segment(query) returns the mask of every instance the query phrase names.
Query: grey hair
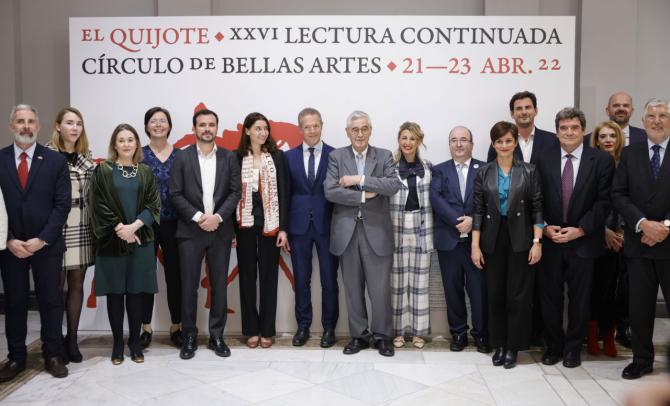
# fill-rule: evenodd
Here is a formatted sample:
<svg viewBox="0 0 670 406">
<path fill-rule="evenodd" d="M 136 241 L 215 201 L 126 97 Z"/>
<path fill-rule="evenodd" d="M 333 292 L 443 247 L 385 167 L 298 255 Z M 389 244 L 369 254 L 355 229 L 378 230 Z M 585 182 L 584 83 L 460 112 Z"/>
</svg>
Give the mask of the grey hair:
<svg viewBox="0 0 670 406">
<path fill-rule="evenodd" d="M 583 131 L 586 127 L 586 119 L 584 113 L 580 109 L 573 107 L 566 107 L 559 111 L 556 115 L 555 120 L 555 126 L 557 131 L 559 126 L 559 121 L 569 119 L 578 118 L 582 127 Z"/>
<path fill-rule="evenodd" d="M 306 107 L 299 112 L 298 117 L 298 123 L 300 127 L 301 125 L 301 121 L 305 116 L 310 115 L 314 115 L 318 116 L 321 123 L 323 122 L 322 119 L 320 112 L 316 109 L 311 107 Z"/>
<path fill-rule="evenodd" d="M 645 104 L 644 111 L 644 115 L 646 115 L 649 108 L 664 106 L 669 112 L 670 110 L 670 102 L 667 100 L 655 98 L 650 98 Z"/>
<path fill-rule="evenodd" d="M 26 111 L 24 110 L 32 111 L 35 115 L 38 120 L 39 120 L 38 116 L 38 112 L 36 108 L 28 104 L 18 104 L 14 106 L 13 106 L 10 114 L 9 121 L 10 123 L 14 120 L 15 116 L 18 111 Z"/>
<path fill-rule="evenodd" d="M 473 140 L 473 135 L 470 129 L 464 126 L 460 126 L 460 125 L 458 126 L 454 126 L 456 127 L 452 128 L 448 135 L 449 139 L 450 138 L 454 131 L 458 129 L 464 129 L 468 132 L 470 139 L 471 142 L 475 140 Z"/>
<path fill-rule="evenodd" d="M 368 123 L 369 126 L 373 126 L 372 125 L 370 118 L 368 114 L 364 112 L 359 110 L 355 110 L 347 117 L 346 126 L 348 128 L 350 127 L 352 122 L 355 120 L 363 118 L 367 119 Z"/>
</svg>

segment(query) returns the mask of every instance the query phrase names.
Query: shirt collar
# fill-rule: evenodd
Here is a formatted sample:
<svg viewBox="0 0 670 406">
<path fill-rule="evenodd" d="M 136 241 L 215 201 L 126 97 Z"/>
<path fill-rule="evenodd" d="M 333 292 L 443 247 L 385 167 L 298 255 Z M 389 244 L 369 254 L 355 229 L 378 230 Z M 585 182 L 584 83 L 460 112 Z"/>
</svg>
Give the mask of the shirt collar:
<svg viewBox="0 0 670 406">
<path fill-rule="evenodd" d="M 204 158 L 210 158 L 216 154 L 218 148 L 217 147 L 215 143 L 214 146 L 212 150 L 209 155 L 204 155 L 200 148 L 198 144 L 196 144 L 198 155 Z"/>
<path fill-rule="evenodd" d="M 662 149 L 666 149 L 670 138 L 666 138 L 664 141 L 659 144 L 655 144 L 648 138 L 647 137 L 648 145 L 648 149 L 650 149 L 655 145 L 660 145 Z"/>
<path fill-rule="evenodd" d="M 367 155 L 367 153 L 369 150 L 369 145 L 361 154 L 365 159 Z M 353 147 L 352 145 L 351 148 L 354 155 L 355 156 L 359 154 Z"/>
<path fill-rule="evenodd" d="M 319 153 L 322 151 L 323 147 L 323 142 L 321 139 L 313 148 L 315 149 L 315 153 Z M 302 145 L 303 152 L 308 152 L 310 147 L 307 143 L 303 142 Z"/>
<path fill-rule="evenodd" d="M 28 156 L 28 158 L 32 160 L 36 147 L 36 143 L 30 144 L 32 145 L 25 150 L 25 151 L 18 147 L 18 146 L 15 142 L 13 145 L 14 145 L 15 160 L 19 160 L 20 158 L 21 153 L 25 152 Z"/>
<path fill-rule="evenodd" d="M 572 157 L 578 160 L 581 159 L 581 156 L 583 152 L 583 144 L 580 144 L 575 150 L 570 153 Z M 568 153 L 561 146 L 561 158 L 564 158 Z"/>
<path fill-rule="evenodd" d="M 455 166 L 458 168 L 459 165 L 465 165 L 465 168 L 470 168 L 470 166 L 472 158 L 470 158 L 468 159 L 462 163 L 457 162 L 459 161 L 454 160 Z"/>
</svg>

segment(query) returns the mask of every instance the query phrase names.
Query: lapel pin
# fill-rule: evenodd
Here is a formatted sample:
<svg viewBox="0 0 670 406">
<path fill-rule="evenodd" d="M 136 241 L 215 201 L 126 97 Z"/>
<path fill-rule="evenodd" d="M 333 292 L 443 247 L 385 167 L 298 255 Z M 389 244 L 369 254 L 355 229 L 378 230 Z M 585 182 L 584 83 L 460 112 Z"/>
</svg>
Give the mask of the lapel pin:
<svg viewBox="0 0 670 406">
<path fill-rule="evenodd" d="M 475 163 L 473 166 L 474 170 L 475 169 L 479 168 L 479 164 Z"/>
<path fill-rule="evenodd" d="M 43 156 L 39 155 L 38 154 L 37 159 L 42 160 L 43 158 Z"/>
</svg>

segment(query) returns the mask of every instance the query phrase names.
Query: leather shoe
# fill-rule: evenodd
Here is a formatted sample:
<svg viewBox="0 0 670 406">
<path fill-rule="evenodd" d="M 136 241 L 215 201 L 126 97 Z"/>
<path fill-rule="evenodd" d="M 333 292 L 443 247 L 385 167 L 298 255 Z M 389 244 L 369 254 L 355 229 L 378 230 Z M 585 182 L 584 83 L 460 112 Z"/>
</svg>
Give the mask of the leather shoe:
<svg viewBox="0 0 670 406">
<path fill-rule="evenodd" d="M 563 366 L 567 368 L 575 368 L 581 365 L 581 360 L 580 353 L 578 352 L 569 352 L 564 355 L 563 360 Z"/>
<path fill-rule="evenodd" d="M 492 357 L 492 362 L 494 366 L 502 366 L 504 362 L 505 349 L 502 347 L 497 347 Z"/>
<path fill-rule="evenodd" d="M 68 370 L 63 361 L 60 357 L 53 357 L 45 361 L 45 367 L 46 371 L 56 378 L 65 378 L 68 374 Z"/>
<path fill-rule="evenodd" d="M 622 374 L 622 378 L 629 380 L 637 379 L 646 374 L 653 372 L 653 365 L 633 362 L 624 368 Z"/>
<path fill-rule="evenodd" d="M 292 341 L 292 345 L 295 346 L 302 346 L 306 343 L 310 336 L 310 334 L 309 329 L 305 328 L 299 328 L 293 337 Z"/>
<path fill-rule="evenodd" d="M 323 333 L 323 334 L 320 341 L 320 347 L 324 348 L 328 348 L 332 347 L 335 343 L 336 341 L 335 334 L 333 329 L 326 329 Z"/>
<path fill-rule="evenodd" d="M 544 352 L 544 353 L 541 360 L 542 364 L 549 366 L 554 365 L 560 361 L 561 356 L 549 350 L 548 350 Z"/>
<path fill-rule="evenodd" d="M 136 363 L 143 363 L 144 361 L 144 356 L 141 350 L 136 352 L 131 350 L 130 352 L 131 354 L 131 360 Z"/>
<path fill-rule="evenodd" d="M 459 352 L 463 350 L 468 344 L 468 342 L 467 335 L 463 334 L 464 335 L 460 335 L 452 336 L 452 340 L 450 344 L 450 350 L 455 352 Z"/>
<path fill-rule="evenodd" d="M 229 348 L 225 343 L 222 337 L 212 337 L 210 336 L 208 344 L 208 348 L 214 351 L 217 356 L 224 357 L 228 357 L 232 354 Z"/>
<path fill-rule="evenodd" d="M 177 330 L 170 333 L 170 339 L 173 345 L 178 348 L 181 348 L 183 343 L 181 330 Z"/>
<path fill-rule="evenodd" d="M 352 338 L 352 340 L 344 347 L 343 352 L 344 354 L 349 355 L 355 354 L 361 351 L 361 350 L 369 348 L 369 341 L 365 339 L 359 338 Z"/>
<path fill-rule="evenodd" d="M 517 363 L 517 356 L 518 352 L 513 350 L 507 350 L 504 357 L 503 364 L 504 369 L 510 369 L 515 367 Z"/>
<path fill-rule="evenodd" d="M 197 337 L 194 335 L 189 335 L 184 339 L 183 344 L 181 348 L 180 354 L 180 358 L 185 360 L 193 358 L 197 349 L 197 342 L 196 344 Z"/>
<path fill-rule="evenodd" d="M 476 346 L 478 352 L 482 353 L 487 354 L 491 352 L 491 348 L 486 337 L 477 337 L 479 338 L 475 338 L 475 342 Z"/>
<path fill-rule="evenodd" d="M 390 340 L 386 339 L 380 339 L 375 341 L 374 346 L 374 347 L 378 349 L 379 354 L 383 356 L 390 357 L 394 356 L 395 352 L 395 350 Z"/>
<path fill-rule="evenodd" d="M 145 330 L 144 329 L 140 336 L 140 344 L 142 348 L 148 348 L 152 340 L 152 336 L 153 332 L 149 332 Z"/>
<path fill-rule="evenodd" d="M 0 369 L 0 382 L 5 382 L 10 381 L 16 377 L 20 372 L 24 371 L 26 367 L 25 362 L 19 362 L 12 360 L 8 360 Z"/>
</svg>

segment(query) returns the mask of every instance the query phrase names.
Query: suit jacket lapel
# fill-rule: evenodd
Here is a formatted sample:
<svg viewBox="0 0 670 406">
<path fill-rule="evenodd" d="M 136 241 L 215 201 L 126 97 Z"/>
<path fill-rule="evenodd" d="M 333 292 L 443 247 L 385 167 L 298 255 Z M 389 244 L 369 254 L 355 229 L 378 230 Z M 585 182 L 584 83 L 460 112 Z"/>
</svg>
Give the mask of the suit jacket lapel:
<svg viewBox="0 0 670 406">
<path fill-rule="evenodd" d="M 9 176 L 14 183 L 18 191 L 21 192 L 23 191 L 18 176 L 18 172 L 15 158 L 14 154 L 13 145 L 9 145 L 11 146 L 5 149 L 6 154 L 6 158 L 5 160 L 7 173 L 11 175 Z"/>
<path fill-rule="evenodd" d="M 571 197 L 570 202 L 568 207 L 571 208 L 576 196 L 580 195 L 584 183 L 593 168 L 593 164 L 594 156 L 593 152 L 589 147 L 584 147 L 578 168 L 577 177 L 574 183 L 573 190 Z"/>
<path fill-rule="evenodd" d="M 364 173 L 366 177 L 371 175 L 375 167 L 377 162 L 376 157 L 376 151 L 374 147 L 369 147 L 368 151 L 366 155 Z"/>
<path fill-rule="evenodd" d="M 214 193 L 216 196 L 221 181 L 221 177 L 223 177 L 219 175 L 222 173 L 223 169 L 223 152 L 221 149 L 217 148 L 216 157 L 216 167 L 215 178 Z M 215 199 L 216 203 L 217 199 Z"/>
<path fill-rule="evenodd" d="M 192 169 L 194 173 L 194 177 L 199 188 L 201 193 L 203 191 L 202 187 L 202 183 L 201 172 L 199 163 L 197 146 L 193 145 L 192 149 L 191 158 Z"/>
<path fill-rule="evenodd" d="M 519 190 L 522 185 L 521 177 L 522 175 L 522 169 L 520 164 L 513 164 L 511 172 L 510 187 L 508 197 L 508 216 L 510 216 L 510 212 L 513 208 L 513 205 L 518 196 L 520 190 Z"/>
<path fill-rule="evenodd" d="M 670 155 L 668 152 L 670 145 L 670 143 L 668 143 L 663 156 L 663 161 L 662 161 L 658 177 L 656 178 L 652 192 L 652 196 L 656 195 L 655 194 L 660 188 L 659 186 L 665 183 L 661 183 L 666 176 L 668 176 L 668 172 L 670 167 Z M 647 164 L 649 174 L 651 174 L 651 166 L 650 161 L 648 165 Z M 647 155 L 648 158 L 648 152 Z"/>
<path fill-rule="evenodd" d="M 555 189 L 556 195 L 562 200 L 562 183 L 561 179 L 562 159 L 562 151 L 559 146 L 557 147 L 552 147 L 547 149 L 547 153 L 545 159 L 549 162 L 547 166 L 548 166 L 550 173 L 550 177 L 552 185 Z"/>
<path fill-rule="evenodd" d="M 479 164 L 475 162 L 471 159 L 466 181 L 465 195 L 465 199 L 464 203 L 467 202 L 473 190 L 473 186 L 475 174 L 479 166 Z"/>
<path fill-rule="evenodd" d="M 327 170 L 328 162 L 326 151 L 327 152 L 329 148 L 330 147 L 326 145 L 328 144 L 323 143 L 318 167 L 315 175 L 315 179 L 319 179 L 322 174 Z M 303 164 L 303 169 L 304 167 L 304 163 Z M 303 160 L 304 161 L 304 157 Z"/>
<path fill-rule="evenodd" d="M 33 154 L 32 160 L 29 171 L 27 183 L 24 192 L 28 192 L 38 174 L 44 159 L 44 151 L 37 145 Z M 18 171 L 17 176 L 18 178 Z"/>
<path fill-rule="evenodd" d="M 456 162 L 453 160 L 451 160 L 449 165 L 447 165 L 447 174 L 450 185 L 456 186 L 453 191 L 458 198 L 458 199 L 462 204 L 464 202 L 460 193 L 460 186 L 458 174 L 458 171 L 456 167 Z M 468 171 L 468 176 L 469 178 L 470 171 Z M 467 188 L 466 191 L 467 194 Z"/>
</svg>

